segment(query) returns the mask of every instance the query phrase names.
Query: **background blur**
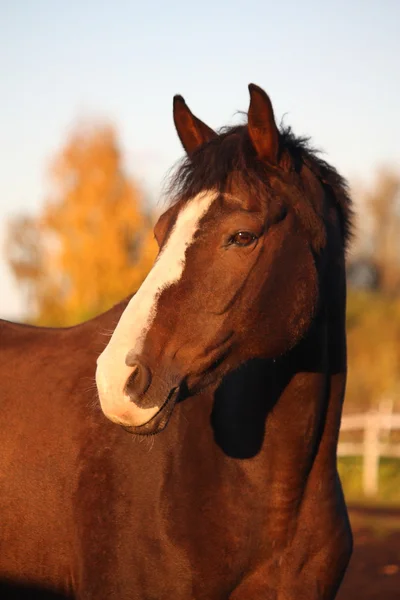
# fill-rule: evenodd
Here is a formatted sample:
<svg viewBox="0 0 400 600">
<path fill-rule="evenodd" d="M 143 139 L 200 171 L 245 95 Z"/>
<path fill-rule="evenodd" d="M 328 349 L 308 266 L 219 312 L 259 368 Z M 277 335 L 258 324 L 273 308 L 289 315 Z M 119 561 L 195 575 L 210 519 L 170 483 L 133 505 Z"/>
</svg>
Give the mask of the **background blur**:
<svg viewBox="0 0 400 600">
<path fill-rule="evenodd" d="M 149 269 L 155 253 L 151 228 L 163 206 L 162 195 L 165 173 L 183 155 L 172 122 L 172 96 L 180 92 L 197 115 L 215 129 L 238 120 L 237 110 L 248 110 L 248 82 L 259 83 L 271 96 L 278 122 L 282 119 L 300 135 L 309 135 L 327 159 L 350 181 L 357 212 L 357 232 L 349 257 L 348 277 L 350 286 L 348 320 L 350 372 L 345 414 L 384 414 L 389 427 L 375 436 L 379 481 L 368 484 L 364 471 L 367 425 L 343 432 L 342 440 L 354 449 L 339 459 L 348 499 L 400 504 L 400 445 L 394 417 L 400 413 L 400 17 L 400 3 L 396 0 L 339 0 L 329 3 L 289 0 L 284 3 L 228 0 L 157 3 L 41 0 L 0 1 L 0 124 L 0 317 L 48 325 L 69 325 L 92 317 L 136 289 Z M 382 442 L 392 451 L 382 451 Z"/>
</svg>

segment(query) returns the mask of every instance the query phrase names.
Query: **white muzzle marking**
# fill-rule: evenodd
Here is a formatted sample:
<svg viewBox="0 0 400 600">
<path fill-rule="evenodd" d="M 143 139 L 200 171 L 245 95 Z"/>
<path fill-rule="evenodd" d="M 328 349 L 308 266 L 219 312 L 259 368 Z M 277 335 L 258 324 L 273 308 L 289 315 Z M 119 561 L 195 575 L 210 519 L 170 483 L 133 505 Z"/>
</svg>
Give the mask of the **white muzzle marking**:
<svg viewBox="0 0 400 600">
<path fill-rule="evenodd" d="M 141 355 L 146 336 L 156 315 L 158 298 L 163 290 L 180 280 L 185 268 L 186 251 L 193 242 L 201 220 L 209 209 L 212 203 L 218 196 L 217 191 L 209 190 L 201 193 L 189 200 L 179 213 L 171 233 L 166 244 L 143 283 L 124 311 L 107 346 L 97 360 L 96 381 L 102 410 L 109 419 L 119 424 L 138 426 L 145 424 L 158 412 L 165 399 L 161 397 L 159 406 L 145 409 L 141 408 L 124 393 L 125 385 L 134 368 L 125 365 L 125 359 L 129 351 L 133 349 L 136 354 Z"/>
</svg>

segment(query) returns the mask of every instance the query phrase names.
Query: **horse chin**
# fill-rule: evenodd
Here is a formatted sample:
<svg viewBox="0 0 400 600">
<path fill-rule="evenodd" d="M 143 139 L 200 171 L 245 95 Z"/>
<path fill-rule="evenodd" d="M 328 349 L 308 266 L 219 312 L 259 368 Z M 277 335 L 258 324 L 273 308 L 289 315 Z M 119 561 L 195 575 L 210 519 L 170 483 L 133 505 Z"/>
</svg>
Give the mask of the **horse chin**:
<svg viewBox="0 0 400 600">
<path fill-rule="evenodd" d="M 147 436 L 156 434 L 162 431 L 167 426 L 173 411 L 179 395 L 179 388 L 173 388 L 160 408 L 155 407 L 154 409 L 143 409 L 147 411 L 152 411 L 156 410 L 149 419 L 141 424 L 130 424 L 121 420 L 119 423 L 126 431 L 133 434 Z M 138 407 L 136 408 L 139 410 L 143 410 Z"/>
</svg>

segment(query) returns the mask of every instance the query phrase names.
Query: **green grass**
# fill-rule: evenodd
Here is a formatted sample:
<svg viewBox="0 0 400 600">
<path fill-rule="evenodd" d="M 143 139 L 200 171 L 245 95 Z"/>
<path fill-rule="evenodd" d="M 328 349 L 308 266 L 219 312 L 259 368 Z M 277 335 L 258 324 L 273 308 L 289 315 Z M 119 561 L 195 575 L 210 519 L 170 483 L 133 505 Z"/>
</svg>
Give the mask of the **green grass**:
<svg viewBox="0 0 400 600">
<path fill-rule="evenodd" d="M 379 490 L 377 495 L 373 497 L 366 497 L 363 492 L 362 485 L 362 461 L 361 457 L 342 457 L 338 459 L 338 468 L 347 503 L 360 503 L 370 505 L 400 507 L 400 459 L 396 459 L 382 458 L 380 462 L 379 477 Z"/>
</svg>

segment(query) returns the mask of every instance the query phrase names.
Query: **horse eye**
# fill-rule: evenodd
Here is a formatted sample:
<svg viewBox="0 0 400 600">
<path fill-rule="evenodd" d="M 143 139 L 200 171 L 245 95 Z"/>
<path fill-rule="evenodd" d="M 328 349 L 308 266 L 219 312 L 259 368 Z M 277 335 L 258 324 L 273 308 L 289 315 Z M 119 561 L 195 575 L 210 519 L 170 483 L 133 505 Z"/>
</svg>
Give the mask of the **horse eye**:
<svg viewBox="0 0 400 600">
<path fill-rule="evenodd" d="M 241 247 L 245 247 L 250 245 L 251 244 L 257 239 L 256 235 L 250 232 L 244 231 L 239 231 L 230 238 L 230 243 Z"/>
</svg>

